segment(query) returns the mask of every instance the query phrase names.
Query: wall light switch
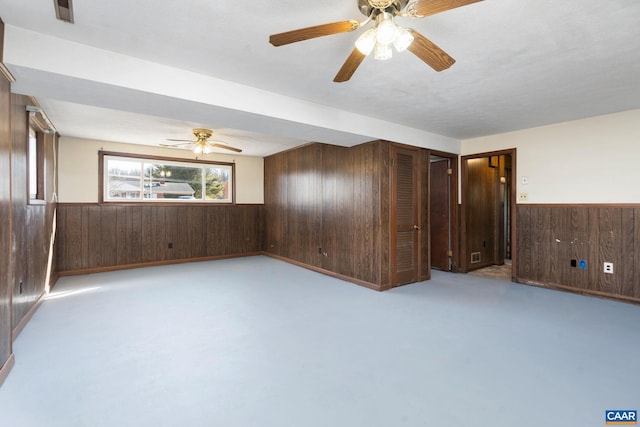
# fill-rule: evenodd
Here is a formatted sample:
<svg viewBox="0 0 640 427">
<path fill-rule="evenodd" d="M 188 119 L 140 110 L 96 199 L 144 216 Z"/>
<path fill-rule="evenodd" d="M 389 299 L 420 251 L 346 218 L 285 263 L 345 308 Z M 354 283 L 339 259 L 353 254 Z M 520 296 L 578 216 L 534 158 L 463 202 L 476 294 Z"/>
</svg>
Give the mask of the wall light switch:
<svg viewBox="0 0 640 427">
<path fill-rule="evenodd" d="M 523 176 L 521 179 L 521 183 L 524 185 L 527 185 L 528 183 L 528 178 L 527 176 Z"/>
</svg>

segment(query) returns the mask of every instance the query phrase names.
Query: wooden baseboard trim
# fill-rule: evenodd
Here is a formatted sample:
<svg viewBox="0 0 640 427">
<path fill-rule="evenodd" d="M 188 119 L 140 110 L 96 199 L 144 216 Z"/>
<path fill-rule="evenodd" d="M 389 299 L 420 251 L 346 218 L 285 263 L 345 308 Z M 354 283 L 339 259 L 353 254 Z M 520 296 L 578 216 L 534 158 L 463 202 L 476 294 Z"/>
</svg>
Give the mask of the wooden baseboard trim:
<svg viewBox="0 0 640 427">
<path fill-rule="evenodd" d="M 640 207 L 640 203 L 608 203 L 603 203 L 537 203 L 518 203 L 516 208 L 545 208 L 549 207 L 554 208 L 572 208 L 577 207 L 600 208 L 635 208 Z"/>
<path fill-rule="evenodd" d="M 194 262 L 199 262 L 226 259 L 237 258 L 251 256 L 261 255 L 263 252 L 253 252 L 247 253 L 205 257 L 183 259 L 169 260 L 141 263 L 121 265 L 76 270 L 60 271 L 58 273 L 58 277 L 72 276 L 77 275 L 91 274 L 105 272 L 115 271 L 139 268 L 159 266 L 179 264 Z"/>
<path fill-rule="evenodd" d="M 12 341 L 15 341 L 20 334 L 31 319 L 44 300 L 44 294 L 39 297 L 39 298 L 36 302 L 26 314 L 22 319 L 19 324 L 15 326 L 12 332 Z"/>
<path fill-rule="evenodd" d="M 589 296 L 599 297 L 617 301 L 638 304 L 640 304 L 640 298 L 628 297 L 629 296 L 610 294 L 605 292 L 589 290 L 553 283 L 548 283 L 535 281 L 518 277 L 516 277 L 515 282 L 526 285 L 534 286 L 557 290 L 569 292 Z"/>
<path fill-rule="evenodd" d="M 7 360 L 0 368 L 0 386 L 3 386 L 2 385 L 8 376 L 15 363 L 15 358 L 13 353 L 12 352 Z"/>
<path fill-rule="evenodd" d="M 385 287 L 372 283 L 340 274 L 331 271 L 307 264 L 294 260 L 267 252 L 263 252 L 263 255 L 301 267 L 307 269 L 335 278 L 349 282 L 374 290 L 379 291 L 383 291 L 388 289 L 391 287 Z"/>
</svg>

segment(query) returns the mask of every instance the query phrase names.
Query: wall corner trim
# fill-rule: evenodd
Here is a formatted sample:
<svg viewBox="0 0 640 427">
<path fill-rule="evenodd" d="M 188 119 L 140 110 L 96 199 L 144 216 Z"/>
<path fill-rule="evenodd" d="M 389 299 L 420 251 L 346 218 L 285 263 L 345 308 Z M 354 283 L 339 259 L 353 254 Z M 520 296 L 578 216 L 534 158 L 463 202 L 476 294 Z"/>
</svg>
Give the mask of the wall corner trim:
<svg viewBox="0 0 640 427">
<path fill-rule="evenodd" d="M 4 63 L 0 62 L 0 74 L 4 75 L 5 78 L 10 82 L 15 82 L 16 80 L 15 78 L 9 70 Z"/>
<path fill-rule="evenodd" d="M 15 363 L 15 358 L 13 353 L 12 353 L 4 364 L 0 368 L 0 386 L 3 386 L 2 385 L 8 376 Z"/>
</svg>

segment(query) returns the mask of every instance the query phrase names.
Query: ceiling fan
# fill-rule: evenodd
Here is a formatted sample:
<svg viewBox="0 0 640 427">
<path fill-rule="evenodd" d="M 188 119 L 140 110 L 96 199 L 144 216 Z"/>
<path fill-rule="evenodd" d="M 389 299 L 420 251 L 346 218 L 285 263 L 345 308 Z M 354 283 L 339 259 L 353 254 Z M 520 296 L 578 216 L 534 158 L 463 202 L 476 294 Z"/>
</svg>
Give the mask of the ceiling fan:
<svg viewBox="0 0 640 427">
<path fill-rule="evenodd" d="M 209 129 L 198 128 L 192 129 L 197 141 L 177 139 L 167 139 L 167 141 L 175 141 L 180 143 L 174 144 L 160 144 L 160 146 L 169 147 L 176 147 L 192 145 L 192 149 L 195 154 L 207 154 L 211 153 L 213 148 L 221 148 L 239 153 L 243 150 L 218 142 L 208 141 L 214 132 Z"/>
<path fill-rule="evenodd" d="M 384 60 L 392 57 L 392 46 L 399 52 L 407 49 L 436 71 L 441 71 L 450 67 L 456 61 L 435 44 L 413 29 L 400 27 L 394 23 L 394 17 L 404 17 L 421 18 L 477 2 L 483 0 L 417 0 L 409 2 L 409 0 L 357 0 L 359 11 L 368 17 L 364 21 L 350 20 L 325 24 L 271 35 L 269 41 L 273 46 L 280 46 L 324 36 L 354 31 L 365 26 L 370 22 L 374 22 L 374 26 L 360 35 L 355 44 L 356 46 L 334 78 L 333 82 L 344 82 L 349 80 L 366 56 L 373 52 L 375 59 Z"/>
</svg>

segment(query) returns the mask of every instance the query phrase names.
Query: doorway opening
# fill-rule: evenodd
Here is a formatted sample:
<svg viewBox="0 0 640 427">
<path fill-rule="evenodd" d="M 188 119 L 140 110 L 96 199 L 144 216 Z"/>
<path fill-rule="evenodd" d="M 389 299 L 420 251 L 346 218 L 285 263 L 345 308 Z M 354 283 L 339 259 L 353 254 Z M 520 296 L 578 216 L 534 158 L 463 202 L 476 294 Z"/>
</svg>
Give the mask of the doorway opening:
<svg viewBox="0 0 640 427">
<path fill-rule="evenodd" d="M 478 154 L 462 157 L 462 174 L 461 269 L 465 272 L 477 271 L 490 267 L 486 272 L 488 276 L 515 281 L 515 190 L 513 179 L 516 175 L 516 149 L 498 151 Z"/>
<path fill-rule="evenodd" d="M 458 199 L 457 192 L 458 158 L 457 154 L 429 151 L 429 196 L 428 200 L 430 232 L 430 267 L 436 269 L 444 271 L 458 271 Z"/>
</svg>

